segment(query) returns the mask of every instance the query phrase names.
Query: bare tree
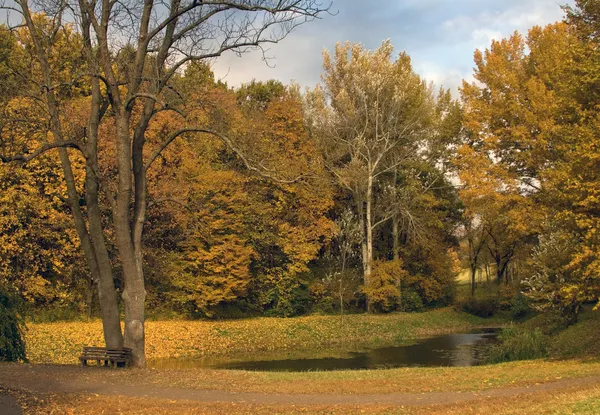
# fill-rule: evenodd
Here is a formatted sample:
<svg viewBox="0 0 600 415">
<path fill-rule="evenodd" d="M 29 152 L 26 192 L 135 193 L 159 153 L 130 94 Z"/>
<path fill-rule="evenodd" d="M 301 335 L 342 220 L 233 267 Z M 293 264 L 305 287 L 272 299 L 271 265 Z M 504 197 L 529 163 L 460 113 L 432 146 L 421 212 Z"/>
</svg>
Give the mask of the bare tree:
<svg viewBox="0 0 600 415">
<path fill-rule="evenodd" d="M 316 18 L 329 10 L 329 5 L 316 0 L 164 0 L 160 1 L 148 0 L 4 0 L 3 8 L 19 16 L 20 24 L 30 35 L 39 68 L 43 102 L 49 118 L 49 130 L 54 140 L 44 144 L 30 154 L 4 155 L 1 160 L 26 162 L 49 150 L 58 149 L 67 186 L 69 203 L 93 279 L 97 281 L 106 345 L 111 348 L 132 347 L 135 366 L 145 366 L 144 304 L 146 296 L 142 263 L 143 229 L 148 205 L 146 173 L 172 141 L 185 134 L 213 134 L 224 140 L 250 169 L 268 176 L 272 174 L 250 162 L 227 136 L 188 122 L 185 113 L 170 105 L 166 98 L 173 77 L 190 62 L 216 58 L 228 51 L 239 54 L 256 49 L 265 52 L 264 45 L 279 42 L 298 26 Z M 57 35 L 67 25 L 73 27 L 82 36 L 91 101 L 87 124 L 78 135 L 73 135 L 61 111 L 63 106 L 55 84 L 56 77 L 49 58 L 56 44 Z M 121 331 L 112 267 L 107 250 L 105 229 L 101 220 L 100 190 L 110 204 L 117 248 L 124 281 L 123 299 L 125 311 L 125 326 L 124 337 Z M 99 129 L 102 123 L 110 123 L 114 131 L 117 177 L 114 189 L 104 185 L 98 154 Z M 183 119 L 185 127 L 169 133 L 161 144 L 152 149 L 147 149 L 146 132 L 151 121 L 160 111 L 176 111 Z M 81 210 L 74 172 L 67 149 L 79 151 L 85 159 L 85 190 L 86 212 Z"/>
</svg>

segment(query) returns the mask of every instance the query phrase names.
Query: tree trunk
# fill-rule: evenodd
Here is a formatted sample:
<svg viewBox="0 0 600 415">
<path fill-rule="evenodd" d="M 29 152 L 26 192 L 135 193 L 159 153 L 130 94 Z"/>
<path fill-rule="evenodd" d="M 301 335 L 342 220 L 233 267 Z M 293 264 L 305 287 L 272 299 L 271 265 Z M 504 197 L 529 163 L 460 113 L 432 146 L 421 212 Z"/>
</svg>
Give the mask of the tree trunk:
<svg viewBox="0 0 600 415">
<path fill-rule="evenodd" d="M 133 367 L 146 367 L 145 346 L 145 331 L 144 327 L 145 317 L 145 303 L 146 293 L 143 280 L 143 276 L 136 273 L 129 275 L 126 279 L 126 286 L 123 292 L 123 298 L 125 306 L 125 345 L 132 349 Z"/>
<path fill-rule="evenodd" d="M 114 223 L 116 240 L 121 264 L 123 268 L 124 290 L 122 295 L 125 311 L 125 346 L 132 349 L 132 364 L 136 367 L 145 367 L 146 363 L 145 352 L 145 338 L 144 327 L 145 315 L 144 311 L 146 295 L 142 267 L 137 261 L 130 220 L 129 221 L 132 191 L 131 144 L 129 132 L 129 115 L 123 107 L 116 116 L 117 138 L 117 152 L 119 172 L 118 177 L 118 192 L 114 215 Z"/>
<path fill-rule="evenodd" d="M 366 287 L 368 284 L 368 276 L 367 251 L 366 224 L 365 226 L 365 215 L 364 202 L 361 200 L 357 202 L 358 219 L 359 221 L 359 227 L 361 231 L 361 255 L 363 271 L 363 283 Z M 366 301 L 366 305 L 368 310 L 368 295 Z"/>
<path fill-rule="evenodd" d="M 398 260 L 400 258 L 400 254 L 399 249 L 400 249 L 399 238 L 399 214 L 394 214 L 392 218 L 392 257 L 394 261 Z M 396 187 L 398 170 L 396 166 L 394 169 L 392 188 L 393 188 L 393 201 L 394 205 L 397 205 L 397 189 Z"/>
<path fill-rule="evenodd" d="M 344 314 L 343 287 L 343 283 L 342 276 L 340 276 L 339 292 L 340 308 L 340 316 L 341 328 L 343 334 L 344 320 Z"/>
<path fill-rule="evenodd" d="M 85 194 L 90 236 L 100 275 L 98 282 L 98 293 L 102 314 L 102 320 L 107 319 L 112 322 L 104 327 L 106 346 L 112 349 L 119 349 L 123 347 L 124 341 L 120 323 L 120 316 L 114 282 L 112 266 L 107 247 L 102 222 L 102 215 L 99 203 L 99 180 L 97 176 L 98 168 L 98 151 L 97 147 L 98 137 L 100 102 L 100 85 L 96 79 L 92 84 L 92 113 L 88 126 L 88 141 L 87 145 L 88 153 L 88 159 L 86 163 L 86 171 Z"/>
<path fill-rule="evenodd" d="M 504 280 L 505 284 L 508 284 L 507 273 L 507 268 L 510 262 L 510 258 L 509 258 L 504 259 L 500 258 L 496 260 L 497 273 L 496 271 L 497 277 L 497 284 L 501 284 Z"/>
<path fill-rule="evenodd" d="M 397 216 L 398 215 L 394 215 L 392 219 L 392 227 L 393 249 L 393 260 L 396 261 L 400 259 L 399 246 L 400 248 L 399 237 L 399 220 Z M 398 303 L 398 309 L 402 311 L 402 282 L 399 278 L 398 283 L 399 298 Z"/>
<path fill-rule="evenodd" d="M 400 257 L 399 248 L 400 250 L 399 235 L 399 219 L 397 215 L 394 215 L 392 219 L 392 236 L 393 242 L 392 249 L 393 251 L 392 256 L 394 261 L 398 260 Z"/>
<path fill-rule="evenodd" d="M 114 282 L 112 265 L 106 244 L 106 240 L 102 223 L 102 214 L 99 203 L 99 196 L 100 186 L 98 174 L 99 170 L 98 161 L 98 139 L 99 127 L 102 116 L 108 107 L 107 103 L 103 104 L 100 81 L 96 75 L 100 73 L 98 65 L 98 59 L 95 53 L 90 36 L 90 29 L 91 23 L 85 12 L 82 16 L 82 33 L 89 65 L 91 89 L 91 101 L 90 116 L 87 128 L 87 149 L 85 195 L 90 237 L 99 273 L 97 284 L 99 302 L 101 310 L 106 347 L 117 349 L 123 348 L 124 342 L 120 321 L 120 316 Z M 111 200 L 112 196 L 107 194 L 107 199 Z"/>
<path fill-rule="evenodd" d="M 88 319 L 92 319 L 93 309 L 93 305 L 94 287 L 95 283 L 93 279 L 90 277 L 87 281 L 88 283 L 86 289 L 86 314 Z"/>
<path fill-rule="evenodd" d="M 470 272 L 471 270 L 471 297 L 475 297 L 476 281 L 477 266 L 475 263 L 471 263 Z"/>
<path fill-rule="evenodd" d="M 79 205 L 79 199 L 71 164 L 66 148 L 59 148 L 58 150 L 66 184 L 68 196 L 68 203 L 75 221 L 75 225 L 93 281 L 98 281 L 98 288 L 106 347 L 121 347 L 123 343 L 120 327 L 120 323 L 114 287 L 110 290 L 103 289 L 113 285 L 111 273 L 107 273 L 100 265 L 93 240 L 94 233 L 93 229 L 88 230 L 83 214 Z M 50 123 L 50 129 L 56 141 L 65 141 L 60 119 L 58 105 L 54 90 L 50 88 L 53 83 L 47 52 L 44 48 L 43 43 L 40 39 L 27 2 L 20 2 L 23 17 L 34 45 L 46 87 L 45 92 L 46 101 Z"/>
<path fill-rule="evenodd" d="M 373 255 L 373 237 L 372 214 L 372 197 L 373 179 L 372 175 L 369 175 L 367 190 L 365 219 L 366 237 L 366 256 L 364 259 L 365 264 L 364 273 L 365 283 L 368 287 L 371 283 L 371 279 Z M 367 312 L 370 313 L 372 312 L 371 302 L 367 295 Z"/>
<path fill-rule="evenodd" d="M 66 149 L 59 149 L 65 179 L 67 184 L 68 198 L 75 224 L 89 269 L 91 274 L 91 278 L 98 283 L 98 293 L 101 312 L 105 343 L 108 348 L 121 348 L 123 344 L 118 308 L 112 275 L 109 260 L 107 271 L 105 262 L 99 261 L 96 252 L 97 246 L 93 242 L 97 237 L 92 226 L 88 231 L 83 215 L 79 206 L 79 195 L 76 189 L 75 182 L 69 158 Z M 94 216 L 93 211 L 88 209 L 88 219 Z M 86 197 L 90 190 L 86 189 Z M 103 244 L 102 248 L 106 249 Z"/>
</svg>

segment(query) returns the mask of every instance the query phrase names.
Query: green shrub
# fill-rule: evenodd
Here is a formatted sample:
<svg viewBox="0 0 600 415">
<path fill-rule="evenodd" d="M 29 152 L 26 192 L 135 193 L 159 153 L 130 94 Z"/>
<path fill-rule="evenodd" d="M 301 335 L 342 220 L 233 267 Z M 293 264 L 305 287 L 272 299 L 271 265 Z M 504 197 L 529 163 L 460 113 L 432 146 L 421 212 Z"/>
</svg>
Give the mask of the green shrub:
<svg viewBox="0 0 600 415">
<path fill-rule="evenodd" d="M 453 304 L 455 301 L 457 296 L 457 292 L 456 285 L 452 284 L 453 285 L 447 285 L 443 287 L 443 297 L 435 303 L 437 304 L 435 305 L 443 306 L 447 306 Z"/>
<path fill-rule="evenodd" d="M 306 286 L 299 284 L 285 289 L 277 290 L 273 296 L 274 300 L 268 309 L 264 313 L 265 316 L 274 317 L 291 317 L 306 314 L 310 308 L 310 303 L 311 299 L 310 294 Z"/>
<path fill-rule="evenodd" d="M 24 322 L 18 310 L 16 297 L 12 296 L 0 288 L 0 361 L 27 361 L 25 352 L 24 333 Z"/>
<path fill-rule="evenodd" d="M 329 285 L 328 283 L 318 280 L 310 283 L 308 287 L 308 291 L 310 295 L 310 302 L 312 305 L 311 313 L 318 313 L 329 314 L 334 312 L 335 308 L 335 298 L 329 289 Z"/>
<path fill-rule="evenodd" d="M 510 310 L 511 310 L 511 314 L 513 319 L 518 319 L 522 318 L 528 314 L 532 311 L 530 304 L 531 302 L 529 298 L 519 292 L 512 299 Z"/>
<path fill-rule="evenodd" d="M 480 299 L 473 297 L 469 297 L 467 300 L 457 304 L 457 308 L 460 310 L 479 317 L 486 318 L 492 317 L 494 315 L 499 311 L 500 305 L 498 299 L 494 298 L 486 298 Z"/>
<path fill-rule="evenodd" d="M 86 314 L 75 308 L 53 306 L 43 307 L 45 308 L 38 307 L 26 306 L 26 313 L 29 321 L 37 323 L 45 323 L 71 321 L 82 321 L 87 319 Z"/>
<path fill-rule="evenodd" d="M 401 306 L 402 311 L 421 311 L 424 307 L 423 301 L 418 293 L 414 291 L 409 289 L 402 290 L 401 299 L 402 299 Z"/>
<path fill-rule="evenodd" d="M 495 363 L 543 358 L 548 356 L 548 348 L 547 339 L 540 329 L 528 330 L 511 327 L 503 330 L 499 337 L 500 343 L 491 348 L 487 359 L 489 363 Z"/>
</svg>

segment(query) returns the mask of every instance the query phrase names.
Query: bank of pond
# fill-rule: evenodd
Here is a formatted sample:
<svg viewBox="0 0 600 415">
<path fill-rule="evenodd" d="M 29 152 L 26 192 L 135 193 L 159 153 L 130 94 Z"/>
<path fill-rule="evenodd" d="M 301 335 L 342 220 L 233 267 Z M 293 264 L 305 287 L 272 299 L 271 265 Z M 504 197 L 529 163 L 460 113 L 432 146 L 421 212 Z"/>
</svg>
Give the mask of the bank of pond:
<svg viewBox="0 0 600 415">
<path fill-rule="evenodd" d="M 469 366 L 509 361 L 551 357 L 597 356 L 600 328 L 600 320 L 595 312 L 590 310 L 583 314 L 578 324 L 549 335 L 539 328 L 541 320 L 535 317 L 527 322 L 517 324 L 502 316 L 485 319 L 449 308 L 445 308 L 419 313 L 396 313 L 385 315 L 347 315 L 343 320 L 338 316 L 309 316 L 293 318 L 262 318 L 222 321 L 200 321 L 184 320 L 148 321 L 146 329 L 146 354 L 152 368 L 178 368 L 197 367 L 215 369 L 235 369 L 265 371 L 309 371 L 396 368 L 396 367 Z M 31 363 L 78 364 L 77 358 L 84 346 L 102 345 L 101 321 L 82 322 L 29 323 L 27 334 L 27 354 Z"/>
<path fill-rule="evenodd" d="M 382 369 L 405 367 L 471 366 L 479 365 L 487 362 L 488 355 L 492 346 L 498 344 L 499 328 L 477 329 L 469 333 L 453 333 L 416 340 L 407 344 L 379 347 L 362 348 L 355 345 L 345 345 L 328 350 L 307 350 L 299 352 L 282 353 L 281 352 L 242 354 L 218 358 L 214 357 L 178 359 L 158 359 L 150 362 L 150 367 L 160 369 L 202 368 L 265 371 L 316 371 Z"/>
</svg>

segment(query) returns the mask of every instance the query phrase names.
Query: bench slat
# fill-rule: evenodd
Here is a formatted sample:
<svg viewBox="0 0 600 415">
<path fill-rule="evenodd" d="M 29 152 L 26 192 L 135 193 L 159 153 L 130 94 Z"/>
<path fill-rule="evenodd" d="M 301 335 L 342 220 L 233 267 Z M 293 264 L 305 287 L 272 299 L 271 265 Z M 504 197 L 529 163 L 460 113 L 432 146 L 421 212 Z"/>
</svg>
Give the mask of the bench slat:
<svg viewBox="0 0 600 415">
<path fill-rule="evenodd" d="M 125 363 L 125 366 L 128 366 L 131 359 L 132 349 L 125 347 L 122 349 L 108 349 L 104 347 L 99 347 L 89 346 L 84 348 L 83 353 L 79 358 L 84 367 L 88 361 L 96 360 L 100 365 L 100 361 L 104 361 L 104 364 L 108 366 L 117 366 L 121 363 Z"/>
</svg>

